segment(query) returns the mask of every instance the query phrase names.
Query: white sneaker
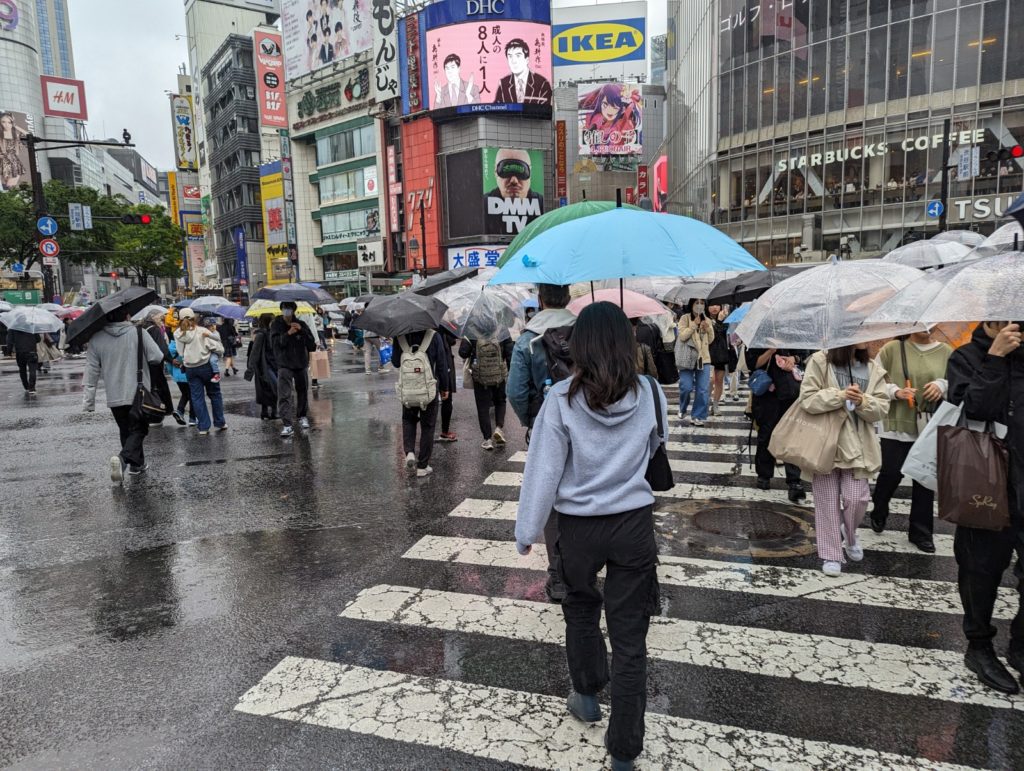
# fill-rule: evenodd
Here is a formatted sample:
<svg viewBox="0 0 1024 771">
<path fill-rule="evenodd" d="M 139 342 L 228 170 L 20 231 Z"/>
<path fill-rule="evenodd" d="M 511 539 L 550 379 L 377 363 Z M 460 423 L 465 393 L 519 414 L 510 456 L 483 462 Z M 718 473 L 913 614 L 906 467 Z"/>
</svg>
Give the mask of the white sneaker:
<svg viewBox="0 0 1024 771">
<path fill-rule="evenodd" d="M 829 576 L 837 576 L 841 575 L 842 569 L 841 563 L 837 561 L 824 561 L 822 569 L 823 573 Z"/>
<path fill-rule="evenodd" d="M 740 396 L 735 394 L 731 396 L 731 400 L 734 402 L 739 402 L 740 400 Z"/>
<path fill-rule="evenodd" d="M 417 469 L 416 476 L 419 478 L 425 477 L 431 474 L 433 470 L 432 467 L 428 466 L 425 468 Z"/>
<path fill-rule="evenodd" d="M 859 562 L 863 560 L 864 554 L 863 548 L 858 537 L 854 536 L 854 544 L 844 544 L 844 548 L 851 561 L 855 562 Z"/>
<path fill-rule="evenodd" d="M 280 436 L 285 438 L 292 437 L 294 433 L 294 430 L 292 426 L 284 426 L 280 433 Z"/>
<path fill-rule="evenodd" d="M 306 417 L 302 417 L 299 421 L 300 427 L 307 430 L 310 429 L 310 420 Z"/>
<path fill-rule="evenodd" d="M 702 420 L 693 418 L 691 422 L 691 425 L 695 427 L 703 427 L 706 423 Z"/>
<path fill-rule="evenodd" d="M 492 440 L 495 445 L 506 445 L 506 438 L 501 427 L 497 427 L 493 433 Z"/>
<path fill-rule="evenodd" d="M 109 459 L 111 482 L 118 484 L 122 483 L 124 479 L 124 465 L 119 455 L 114 455 Z"/>
<path fill-rule="evenodd" d="M 484 449 L 489 451 L 494 449 L 493 441 L 489 439 L 483 442 L 481 446 Z"/>
<path fill-rule="evenodd" d="M 407 468 L 412 469 L 416 464 L 417 459 L 415 454 L 411 452 L 406 455 L 405 462 Z"/>
<path fill-rule="evenodd" d="M 677 410 L 677 417 L 682 420 L 685 416 L 684 412 L 681 410 Z"/>
</svg>

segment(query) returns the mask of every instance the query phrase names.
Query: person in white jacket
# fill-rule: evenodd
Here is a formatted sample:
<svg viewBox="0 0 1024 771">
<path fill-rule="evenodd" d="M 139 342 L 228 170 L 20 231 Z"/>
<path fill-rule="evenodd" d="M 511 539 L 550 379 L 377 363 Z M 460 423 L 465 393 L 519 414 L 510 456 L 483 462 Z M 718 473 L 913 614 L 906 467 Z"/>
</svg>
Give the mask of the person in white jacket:
<svg viewBox="0 0 1024 771">
<path fill-rule="evenodd" d="M 223 399 L 219 380 L 214 380 L 215 374 L 210 362 L 211 354 L 223 355 L 224 349 L 218 335 L 197 324 L 195 312 L 186 307 L 179 313 L 180 323 L 174 334 L 177 347 L 182 356 L 184 369 L 188 380 L 193 410 L 198 420 L 198 433 L 203 436 L 208 435 L 211 429 L 211 416 L 206 404 L 206 396 L 209 396 L 213 414 L 212 425 L 222 431 L 227 429 L 223 408 Z"/>
</svg>

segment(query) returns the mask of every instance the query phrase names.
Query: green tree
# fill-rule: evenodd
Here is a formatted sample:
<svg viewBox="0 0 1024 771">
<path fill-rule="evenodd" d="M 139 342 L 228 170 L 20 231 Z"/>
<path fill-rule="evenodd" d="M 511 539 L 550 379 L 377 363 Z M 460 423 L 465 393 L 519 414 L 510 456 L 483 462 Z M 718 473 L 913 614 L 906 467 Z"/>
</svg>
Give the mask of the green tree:
<svg viewBox="0 0 1024 771">
<path fill-rule="evenodd" d="M 133 276 L 140 285 L 146 285 L 151 277 L 173 278 L 182 275 L 182 262 L 185 245 L 184 233 L 159 207 L 140 205 L 131 207 L 131 213 L 148 214 L 153 218 L 149 225 L 120 225 L 115 235 L 115 254 L 110 257 L 109 264 L 124 270 L 128 275 Z"/>
<path fill-rule="evenodd" d="M 35 221 L 31 194 L 26 186 L 15 190 L 0 192 L 0 265 L 7 267 L 18 262 L 29 265 L 37 254 Z"/>
</svg>

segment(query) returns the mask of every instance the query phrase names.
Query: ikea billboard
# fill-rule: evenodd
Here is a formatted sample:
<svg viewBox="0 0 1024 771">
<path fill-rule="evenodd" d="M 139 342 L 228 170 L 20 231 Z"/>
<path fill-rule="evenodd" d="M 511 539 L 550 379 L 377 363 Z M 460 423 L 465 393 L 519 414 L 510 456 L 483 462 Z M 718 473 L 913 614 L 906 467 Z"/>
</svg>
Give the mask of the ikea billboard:
<svg viewBox="0 0 1024 771">
<path fill-rule="evenodd" d="M 552 57 L 555 81 L 560 84 L 581 79 L 605 78 L 612 80 L 635 80 L 647 74 L 646 2 L 629 2 L 624 3 L 552 8 Z"/>
</svg>

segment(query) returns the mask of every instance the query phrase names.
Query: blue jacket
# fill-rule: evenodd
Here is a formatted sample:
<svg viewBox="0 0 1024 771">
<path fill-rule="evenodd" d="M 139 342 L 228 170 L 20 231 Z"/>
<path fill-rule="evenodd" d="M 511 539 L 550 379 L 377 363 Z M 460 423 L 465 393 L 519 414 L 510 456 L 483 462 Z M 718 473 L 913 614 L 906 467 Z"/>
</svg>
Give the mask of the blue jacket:
<svg viewBox="0 0 1024 771">
<path fill-rule="evenodd" d="M 531 321 L 514 346 L 506 386 L 506 393 L 508 400 L 521 423 L 525 427 L 530 427 L 531 417 L 529 413 L 531 401 L 542 399 L 544 383 L 549 377 L 547 357 L 539 342 L 532 346 L 533 341 L 542 335 L 548 329 L 574 325 L 577 319 L 570 311 L 563 309 L 551 309 L 539 312 Z"/>
<path fill-rule="evenodd" d="M 165 362 L 164 366 L 166 371 L 176 383 L 188 383 L 187 376 L 183 369 Z M 172 338 L 168 341 L 168 349 L 172 359 L 178 359 L 179 355 L 177 351 L 176 341 Z"/>
</svg>

